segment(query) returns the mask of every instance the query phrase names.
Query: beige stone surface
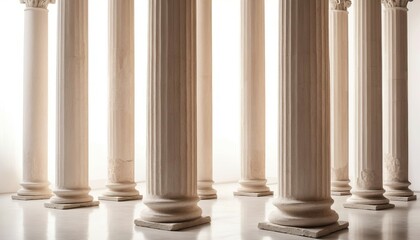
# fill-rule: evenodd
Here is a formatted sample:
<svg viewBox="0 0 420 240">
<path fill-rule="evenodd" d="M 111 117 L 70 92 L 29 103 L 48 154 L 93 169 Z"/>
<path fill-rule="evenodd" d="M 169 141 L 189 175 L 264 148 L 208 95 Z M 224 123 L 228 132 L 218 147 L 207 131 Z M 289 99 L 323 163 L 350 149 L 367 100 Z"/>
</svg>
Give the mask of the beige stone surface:
<svg viewBox="0 0 420 240">
<path fill-rule="evenodd" d="M 396 206 L 392 204 L 374 204 L 370 205 L 366 204 L 359 204 L 349 203 L 347 202 L 342 205 L 346 208 L 360 209 L 365 210 L 370 210 L 374 211 L 388 209 L 393 208 Z"/>
<path fill-rule="evenodd" d="M 135 223 L 137 226 L 151 228 L 162 230 L 171 231 L 177 231 L 192 227 L 198 226 L 203 224 L 210 223 L 211 219 L 209 216 L 205 216 L 207 217 L 200 217 L 197 219 L 182 222 L 174 223 L 164 223 L 150 222 L 138 219 L 135 220 Z"/>
<path fill-rule="evenodd" d="M 206 195 L 202 194 L 204 195 L 199 195 L 199 199 L 202 200 L 206 200 L 217 199 L 217 194 L 210 195 Z"/>
<path fill-rule="evenodd" d="M 408 131 L 408 52 L 407 16 L 408 12 L 407 6 L 408 0 L 399 1 L 383 0 L 382 23 L 382 39 L 383 47 L 382 51 L 383 55 L 382 61 L 383 65 L 383 171 L 385 194 L 386 198 L 393 197 L 403 197 L 408 198 L 414 195 L 413 191 L 409 188 L 410 184 L 408 174 L 409 170 Z"/>
<path fill-rule="evenodd" d="M 314 227 L 325 226 L 336 223 L 339 218 L 338 214 L 330 208 L 333 202 L 331 197 L 330 184 L 331 180 L 330 173 L 331 169 L 330 156 L 330 93 L 328 34 L 328 0 L 285 0 L 280 2 L 280 9 L 279 26 L 280 30 L 279 57 L 279 147 L 278 198 L 273 199 L 273 204 L 276 208 L 267 216 L 270 223 L 286 226 L 301 227 Z"/>
<path fill-rule="evenodd" d="M 88 81 L 88 0 L 59 0 L 57 8 L 58 14 L 57 75 L 57 112 L 56 161 L 56 187 L 54 190 L 54 195 L 45 207 L 68 208 L 72 208 L 82 206 L 93 206 L 98 202 L 92 202 L 93 198 L 89 193 L 90 192 L 88 170 Z"/>
<path fill-rule="evenodd" d="M 109 119 L 108 140 L 108 181 L 106 185 L 107 189 L 103 194 L 103 197 L 109 199 L 133 199 L 137 200 L 139 196 L 134 179 L 134 83 L 134 0 L 110 0 L 108 5 L 109 7 L 109 44 L 108 48 L 109 54 L 109 111 L 108 115 Z"/>
<path fill-rule="evenodd" d="M 391 201 L 412 201 L 417 200 L 417 195 L 411 195 L 413 196 L 406 197 L 390 196 L 385 196 Z"/>
<path fill-rule="evenodd" d="M 349 224 L 348 222 L 344 221 L 339 221 L 337 222 L 327 226 L 312 228 L 300 228 L 287 226 L 283 226 L 267 222 L 263 222 L 258 224 L 258 228 L 265 230 L 273 231 L 288 234 L 301 236 L 315 238 L 320 238 L 324 236 L 328 235 L 334 232 L 342 230 L 348 228 Z"/>
<path fill-rule="evenodd" d="M 47 208 L 51 208 L 60 210 L 64 210 L 78 208 L 88 207 L 99 206 L 99 201 L 89 201 L 91 202 L 79 203 L 72 203 L 64 204 L 48 203 L 44 203 L 44 206 Z"/>
<path fill-rule="evenodd" d="M 53 194 L 50 194 L 46 195 L 32 195 L 34 196 L 26 195 L 13 195 L 11 198 L 14 200 L 21 200 L 25 201 L 32 200 L 37 200 L 50 199 L 52 195 Z"/>
<path fill-rule="evenodd" d="M 147 171 L 148 175 L 147 188 L 147 194 L 143 200 L 145 207 L 141 212 L 139 221 L 159 223 L 177 223 L 188 222 L 200 218 L 203 210 L 196 204 L 199 200 L 197 193 L 197 108 L 196 41 L 196 0 L 156 0 L 150 1 L 149 12 L 149 63 L 148 96 L 147 157 Z"/>
<path fill-rule="evenodd" d="M 271 190 L 266 186 L 265 168 L 265 27 L 264 0 L 242 0 L 241 3 L 241 177 L 239 181 L 240 186 L 236 192 L 266 192 Z"/>
<path fill-rule="evenodd" d="M 349 192 L 333 192 L 332 190 L 331 195 L 334 196 L 347 196 L 352 194 Z"/>
<path fill-rule="evenodd" d="M 330 0 L 329 21 L 329 39 L 330 61 L 330 85 L 331 107 L 331 185 L 331 193 L 344 194 L 350 194 L 349 175 L 349 113 L 348 102 L 349 98 L 348 87 L 349 70 L 348 37 L 348 13 L 347 8 L 351 5 L 351 1 L 347 0 Z"/>
<path fill-rule="evenodd" d="M 197 191 L 200 199 L 214 199 L 217 193 L 213 186 L 213 147 L 212 108 L 212 0 L 199 0 L 197 3 L 197 175 L 198 187 Z"/>
<path fill-rule="evenodd" d="M 16 200 L 26 200 L 39 199 L 35 196 L 42 198 L 46 196 L 51 196 L 48 179 L 48 78 L 48 11 L 47 9 L 49 1 L 23 1 L 27 4 L 24 13 L 24 36 L 23 83 L 23 101 L 22 132 L 23 136 L 22 149 L 22 180 L 20 184 L 22 188 L 18 190 Z"/>
<path fill-rule="evenodd" d="M 99 195 L 98 200 L 109 201 L 114 201 L 118 202 L 123 201 L 140 200 L 142 199 L 142 195 L 137 195 L 135 196 L 120 197 L 104 196 L 100 196 Z"/>
<path fill-rule="evenodd" d="M 354 0 L 352 6 L 354 13 L 355 39 L 355 118 L 355 147 L 354 160 L 354 181 L 352 185 L 352 196 L 347 199 L 347 203 L 367 205 L 385 205 L 389 203 L 388 199 L 384 197 L 382 170 L 382 161 L 383 157 L 382 146 L 382 81 L 381 26 L 381 0 L 372 0 L 368 1 L 360 0 Z"/>
<path fill-rule="evenodd" d="M 272 196 L 273 195 L 273 191 L 267 191 L 265 192 L 234 192 L 234 196 L 240 196 L 251 197 L 255 197 Z"/>
</svg>

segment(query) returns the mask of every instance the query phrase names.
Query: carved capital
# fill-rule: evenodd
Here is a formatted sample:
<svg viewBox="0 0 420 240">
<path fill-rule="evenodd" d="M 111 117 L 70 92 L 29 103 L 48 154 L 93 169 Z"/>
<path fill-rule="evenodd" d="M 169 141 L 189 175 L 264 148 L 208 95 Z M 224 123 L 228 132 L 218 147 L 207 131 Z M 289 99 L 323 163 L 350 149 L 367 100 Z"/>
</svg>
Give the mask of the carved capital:
<svg viewBox="0 0 420 240">
<path fill-rule="evenodd" d="M 411 0 L 382 0 L 383 5 L 388 8 L 407 8 L 408 2 L 413 1 Z"/>
<path fill-rule="evenodd" d="M 333 10 L 340 10 L 347 11 L 347 10 L 351 5 L 351 1 L 349 0 L 330 0 L 330 9 Z"/>
<path fill-rule="evenodd" d="M 400 177 L 401 167 L 401 161 L 397 158 L 395 157 L 391 154 L 387 154 L 386 156 L 385 154 L 384 161 L 385 167 L 387 170 L 388 175 L 388 179 L 386 180 L 397 181 L 401 181 Z"/>
<path fill-rule="evenodd" d="M 362 188 L 366 188 L 368 189 L 375 186 L 376 175 L 374 171 L 373 170 L 363 169 L 359 174 L 357 181 L 358 186 Z"/>
<path fill-rule="evenodd" d="M 20 0 L 20 3 L 25 4 L 26 4 L 26 7 L 39 8 L 44 8 L 46 9 L 49 3 L 55 3 L 56 0 Z"/>
</svg>

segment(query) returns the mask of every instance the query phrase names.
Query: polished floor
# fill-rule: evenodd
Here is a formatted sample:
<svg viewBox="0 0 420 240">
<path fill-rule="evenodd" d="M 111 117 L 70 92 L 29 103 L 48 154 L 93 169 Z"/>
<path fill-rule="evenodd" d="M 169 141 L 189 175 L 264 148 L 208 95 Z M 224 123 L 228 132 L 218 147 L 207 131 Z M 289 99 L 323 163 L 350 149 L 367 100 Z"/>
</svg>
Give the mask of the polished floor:
<svg viewBox="0 0 420 240">
<path fill-rule="evenodd" d="M 300 237 L 260 230 L 256 227 L 258 222 L 264 221 L 266 214 L 274 208 L 271 204 L 271 197 L 252 198 L 246 197 L 234 197 L 232 193 L 236 189 L 236 184 L 216 184 L 220 199 L 214 200 L 199 201 L 199 205 L 203 208 L 203 213 L 212 217 L 212 223 L 178 232 L 169 232 L 137 227 L 133 224 L 133 220 L 137 217 L 144 206 L 141 201 L 122 202 L 121 203 L 102 201 L 99 207 L 85 208 L 69 210 L 58 210 L 43 208 L 43 200 L 26 202 L 11 200 L 10 194 L 0 195 L 0 240 L 29 239 L 55 239 L 59 240 L 70 239 L 74 240 L 95 239 L 121 240 L 128 239 L 146 239 L 161 240 L 178 239 L 182 240 L 195 239 L 217 239 L 248 240 L 261 239 L 265 240 L 278 239 L 309 239 Z M 349 229 L 326 236 L 322 239 L 358 239 L 366 240 L 373 239 L 404 240 L 408 239 L 415 240 L 420 240 L 420 201 L 404 202 L 394 202 L 397 208 L 375 212 L 373 211 L 343 209 L 342 204 L 347 197 L 334 197 L 335 202 L 333 207 L 340 215 L 340 220 L 349 221 L 350 225 Z M 144 184 L 140 184 L 139 189 L 144 193 Z M 96 197 L 101 191 L 93 191 L 92 194 Z M 277 190 L 275 185 L 270 185 L 271 189 Z"/>
</svg>

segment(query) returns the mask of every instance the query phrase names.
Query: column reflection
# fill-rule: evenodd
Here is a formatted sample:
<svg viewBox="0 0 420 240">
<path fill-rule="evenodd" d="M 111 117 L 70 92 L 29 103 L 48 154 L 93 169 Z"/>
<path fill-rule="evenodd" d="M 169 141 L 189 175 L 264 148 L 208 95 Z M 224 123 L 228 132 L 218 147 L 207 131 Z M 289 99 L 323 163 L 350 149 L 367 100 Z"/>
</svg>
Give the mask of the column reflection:
<svg viewBox="0 0 420 240">
<path fill-rule="evenodd" d="M 349 239 L 383 239 L 382 223 L 385 211 L 380 212 L 376 212 L 363 210 L 362 211 L 358 210 L 353 210 L 348 213 L 349 223 Z"/>
<path fill-rule="evenodd" d="M 384 238 L 384 240 L 392 240 L 396 239 L 400 240 L 404 240 L 408 239 L 408 209 L 399 207 L 392 211 L 387 211 L 384 216 L 384 218 L 382 222 L 382 231 Z"/>
<path fill-rule="evenodd" d="M 89 227 L 90 215 L 93 210 L 85 208 L 85 209 L 59 210 L 51 210 L 52 215 L 55 221 L 55 237 L 52 239 L 64 239 L 85 240 L 89 240 Z"/>
<path fill-rule="evenodd" d="M 242 239 L 260 239 L 264 235 L 269 235 L 271 232 L 263 231 L 255 231 L 256 227 L 257 227 L 259 222 L 265 221 L 266 204 L 271 204 L 270 197 L 256 198 L 239 197 L 240 209 L 240 230 Z"/>
<path fill-rule="evenodd" d="M 128 202 L 124 203 L 118 202 L 120 203 L 112 203 L 102 204 L 106 207 L 107 215 L 107 224 L 108 240 L 116 240 L 114 239 L 123 240 L 131 240 L 133 237 L 133 229 L 134 225 L 133 223 L 135 207 L 137 205 Z"/>
<path fill-rule="evenodd" d="M 22 209 L 23 229 L 23 239 L 28 240 L 36 239 L 38 240 L 47 239 L 48 235 L 47 233 L 48 231 L 49 218 L 48 213 L 42 206 L 38 207 L 34 207 L 34 205 L 26 203 L 20 204 Z"/>
</svg>

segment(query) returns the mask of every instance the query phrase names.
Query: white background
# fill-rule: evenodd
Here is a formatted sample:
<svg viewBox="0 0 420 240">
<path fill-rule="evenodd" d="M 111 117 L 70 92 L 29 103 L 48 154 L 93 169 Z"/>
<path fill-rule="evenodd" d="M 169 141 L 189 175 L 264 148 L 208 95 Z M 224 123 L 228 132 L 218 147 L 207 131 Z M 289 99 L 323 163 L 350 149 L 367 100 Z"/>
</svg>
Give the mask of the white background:
<svg viewBox="0 0 420 240">
<path fill-rule="evenodd" d="M 240 0 L 213 0 L 213 68 L 214 178 L 215 182 L 226 182 L 239 180 L 240 172 L 240 64 Z M 24 5 L 19 4 L 19 0 L 9 1 L 3 0 L 2 5 L 4 10 L 0 16 L 0 152 L 0 192 L 12 192 L 18 189 L 21 176 L 22 122 L 22 99 L 23 25 Z M 89 160 L 91 188 L 103 187 L 106 180 L 107 170 L 107 93 L 108 89 L 107 68 L 107 29 L 108 3 L 103 0 L 89 0 Z M 266 174 L 268 179 L 275 181 L 277 170 L 278 56 L 278 0 L 266 0 Z M 420 117 L 419 104 L 420 82 L 420 57 L 419 53 L 420 29 L 420 3 L 409 3 L 409 96 L 410 178 L 412 182 L 412 189 L 420 190 Z M 136 181 L 145 181 L 146 109 L 147 43 L 148 0 L 135 0 L 136 74 L 135 82 L 136 106 L 136 128 L 135 132 L 136 142 Z M 55 178 L 55 137 L 56 87 L 57 5 L 49 5 L 49 129 L 49 180 L 54 186 Z M 350 164 L 353 158 L 354 139 L 354 88 L 353 20 L 352 8 L 350 8 L 350 136 Z"/>
</svg>

